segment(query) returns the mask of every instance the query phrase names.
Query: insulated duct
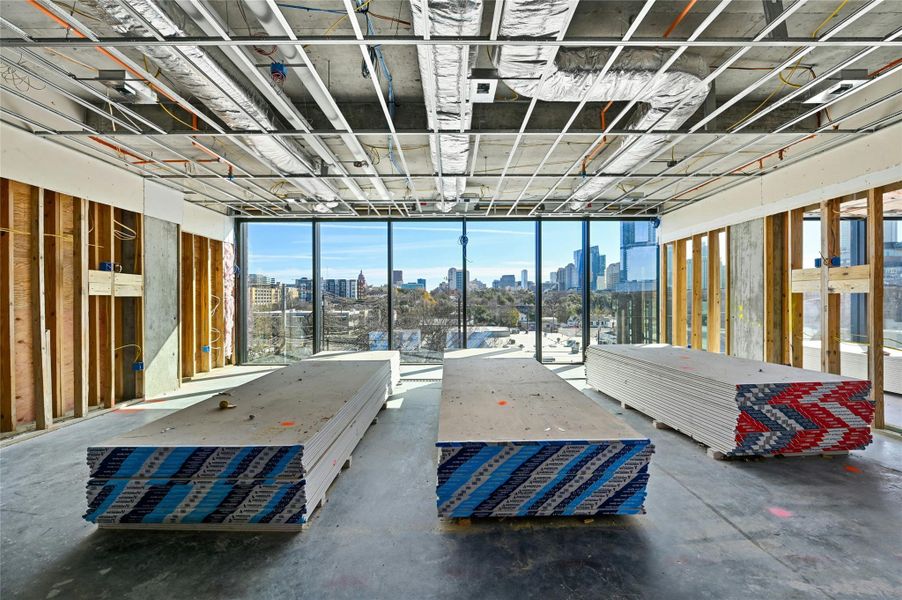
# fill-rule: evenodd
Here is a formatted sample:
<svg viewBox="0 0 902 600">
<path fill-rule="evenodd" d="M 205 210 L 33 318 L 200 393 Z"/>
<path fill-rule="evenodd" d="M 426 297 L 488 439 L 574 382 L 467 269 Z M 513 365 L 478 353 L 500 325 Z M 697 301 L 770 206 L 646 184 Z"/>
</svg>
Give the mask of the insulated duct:
<svg viewBox="0 0 902 600">
<path fill-rule="evenodd" d="M 476 47 L 445 45 L 419 45 L 417 51 L 429 129 L 440 132 L 458 131 L 469 129 L 472 121 L 472 103 L 468 101 L 469 87 L 468 77 L 471 64 L 475 63 Z M 424 36 L 426 24 L 429 36 L 477 36 L 480 32 L 483 5 L 482 0 L 411 0 L 412 17 L 415 36 Z M 466 185 L 466 177 L 458 175 L 466 172 L 469 161 L 469 135 L 441 133 L 429 137 L 430 151 L 435 171 L 440 174 L 437 185 L 440 191 L 440 200 L 436 205 L 441 212 L 449 212 L 460 200 Z M 423 7 L 425 1 L 427 10 L 424 20 Z"/>
<path fill-rule="evenodd" d="M 674 130 L 683 125 L 705 101 L 709 89 L 699 84 L 710 72 L 702 57 L 683 53 L 668 70 L 656 77 L 656 73 L 672 52 L 651 48 L 625 48 L 608 72 L 602 77 L 603 68 L 613 52 L 613 48 L 592 48 L 501 45 L 495 57 L 496 68 L 507 85 L 519 95 L 546 101 L 579 102 L 591 91 L 588 101 L 636 101 L 642 102 L 627 128 L 645 131 L 680 103 L 680 107 L 657 124 L 657 129 Z M 520 36 L 554 38 L 565 25 L 570 0 L 505 0 L 499 36 Z M 605 149 L 604 156 L 615 157 L 602 167 L 604 172 L 623 174 L 668 143 L 669 135 L 645 135 L 641 136 L 619 136 Z M 613 177 L 591 176 L 576 184 L 571 196 L 571 208 L 577 210 L 608 187 Z M 552 59 L 554 67 L 542 85 L 535 74 Z"/>
<path fill-rule="evenodd" d="M 146 55 L 162 68 L 166 76 L 185 90 L 215 114 L 229 127 L 238 130 L 277 129 L 263 102 L 254 97 L 220 67 L 206 51 L 196 46 L 185 46 L 178 48 L 159 46 L 138 46 L 137 50 Z M 256 151 L 261 159 L 282 173 L 312 173 L 316 170 L 304 150 L 291 140 L 260 136 L 247 136 L 242 138 L 246 145 Z M 115 0 L 90 0 L 81 2 L 96 7 L 95 13 L 121 35 L 144 37 L 150 33 L 144 23 Z M 168 37 L 185 37 L 186 33 L 169 17 L 159 5 L 150 0 L 127 0 L 131 10 L 162 35 Z M 332 187 L 317 179 L 292 179 L 293 183 L 315 200 L 331 207 L 337 206 L 338 194 Z"/>
</svg>

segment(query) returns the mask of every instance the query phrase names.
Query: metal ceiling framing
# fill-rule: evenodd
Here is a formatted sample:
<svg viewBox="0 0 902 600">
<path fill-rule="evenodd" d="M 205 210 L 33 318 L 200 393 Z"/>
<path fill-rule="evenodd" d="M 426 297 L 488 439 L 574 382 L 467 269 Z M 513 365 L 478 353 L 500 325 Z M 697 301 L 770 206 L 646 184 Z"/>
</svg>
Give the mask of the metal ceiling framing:
<svg viewBox="0 0 902 600">
<path fill-rule="evenodd" d="M 334 94 L 322 85 L 339 118 L 334 129 L 314 129 L 286 95 L 266 93 L 268 81 L 245 48 L 261 44 L 260 36 L 233 36 L 211 7 L 202 2 L 190 2 L 208 23 L 207 36 L 166 37 L 123 0 L 116 1 L 143 24 L 151 37 L 101 37 L 51 0 L 35 0 L 79 37 L 33 37 L 4 15 L 0 48 L 17 49 L 22 59 L 0 56 L 2 63 L 39 82 L 114 127 L 114 132 L 102 130 L 8 85 L 0 85 L 3 95 L 20 99 L 39 111 L 37 115 L 0 107 L 3 122 L 69 147 L 75 146 L 188 194 L 190 200 L 248 216 L 298 218 L 311 212 L 290 212 L 266 181 L 317 179 L 337 191 L 343 209 L 317 218 L 381 216 L 380 208 L 403 217 L 415 216 L 427 218 L 460 218 L 461 212 L 443 214 L 422 209 L 444 195 L 441 178 L 455 176 L 494 181 L 494 192 L 482 204 L 485 216 L 500 217 L 590 215 L 594 217 L 627 217 L 663 214 L 704 199 L 902 121 L 902 110 L 890 110 L 868 120 L 868 111 L 902 98 L 902 88 L 850 109 L 826 124 L 806 127 L 803 123 L 823 110 L 902 73 L 900 62 L 825 103 L 811 106 L 778 125 L 761 127 L 764 117 L 805 96 L 831 78 L 881 49 L 902 48 L 902 27 L 882 37 L 837 37 L 884 1 L 871 0 L 858 7 L 817 38 L 785 37 L 786 20 L 803 10 L 809 0 L 797 0 L 778 15 L 767 14 L 767 25 L 753 37 L 701 37 L 710 24 L 726 10 L 731 0 L 722 0 L 703 16 L 687 39 L 636 37 L 637 32 L 656 0 L 645 0 L 621 38 L 565 35 L 580 1 L 572 0 L 565 25 L 555 39 L 499 36 L 504 0 L 495 0 L 488 36 L 430 36 L 428 1 L 423 1 L 423 35 L 366 35 L 358 20 L 360 6 L 353 0 L 341 0 L 354 35 L 316 36 L 296 34 L 275 0 L 266 0 L 285 34 L 265 37 L 266 45 L 293 46 L 305 68 L 322 84 L 322 80 L 304 46 L 357 46 L 360 51 L 387 128 L 352 129 Z M 699 85 L 708 86 L 750 51 L 758 49 L 791 49 L 793 54 L 727 98 L 719 99 L 716 107 L 677 131 L 655 129 L 682 101 L 645 131 L 619 127 L 638 101 L 628 101 L 602 129 L 573 128 L 603 76 L 594 81 L 561 129 L 528 129 L 539 101 L 531 97 L 518 129 L 459 128 L 470 139 L 472 158 L 464 173 L 444 173 L 439 160 L 431 172 L 409 167 L 402 139 L 429 136 L 440 144 L 439 128 L 396 128 L 370 49 L 374 45 L 405 47 L 429 45 L 496 47 L 504 45 L 614 48 L 602 71 L 606 74 L 624 48 L 672 48 L 656 76 L 664 74 L 685 51 L 695 48 L 734 49 Z M 260 129 L 253 131 L 230 130 L 120 50 L 165 45 L 194 65 L 180 47 L 218 47 L 240 68 L 291 126 L 285 130 L 272 130 L 241 108 Z M 164 128 L 37 53 L 42 48 L 95 48 L 119 62 L 202 123 L 205 130 Z M 265 135 L 291 151 L 287 140 L 296 139 L 318 149 L 317 154 L 332 153 L 328 141 L 362 144 L 364 136 L 388 135 L 402 171 L 383 172 L 368 163 L 361 174 L 348 171 L 337 153 L 332 173 L 285 173 L 259 156 L 241 138 Z M 822 48 L 855 50 L 852 54 L 818 67 L 819 74 L 760 108 L 730 129 L 706 128 L 742 100 L 760 91 L 803 57 Z M 572 199 L 571 185 L 586 177 L 577 167 L 607 137 L 633 136 L 605 158 L 591 177 L 603 176 L 606 184 L 579 207 L 568 206 Z M 604 169 L 635 142 L 650 135 L 671 137 L 661 148 L 624 173 L 607 173 Z M 478 151 L 491 135 L 510 142 L 500 172 L 477 173 Z M 529 138 L 544 146 L 538 166 L 527 172 L 513 164 L 523 141 Z M 562 141 L 575 138 L 580 147 L 591 134 L 594 140 L 565 172 L 546 170 L 549 163 L 573 160 L 572 149 L 562 155 Z M 816 141 L 775 164 L 742 170 L 773 155 L 775 147 L 786 148 L 816 135 Z M 188 143 L 230 167 L 228 175 L 190 157 L 176 142 Z M 687 140 L 701 143 L 664 168 L 647 168 Z M 168 157 L 193 162 L 198 172 L 187 173 L 165 162 Z M 41 122 L 45 112 L 75 126 L 67 131 Z M 410 194 L 399 201 L 385 184 L 404 182 Z M 226 139 L 235 146 L 224 150 L 203 141 Z M 555 58 L 541 67 L 540 87 L 545 83 Z M 503 192 L 507 180 L 524 182 L 519 191 Z M 369 179 L 378 194 L 367 193 L 357 184 Z M 744 152 L 756 157 L 737 167 L 734 160 Z M 867 121 L 862 125 L 840 127 L 854 117 Z M 138 137 L 145 146 L 136 149 L 128 140 Z M 415 183 L 432 182 L 421 195 Z M 723 149 L 710 160 L 705 154 L 716 147 Z M 695 159 L 702 163 L 677 173 Z M 85 137 L 103 141 L 106 145 L 88 143 Z M 530 187 L 542 184 L 535 194 L 528 194 Z M 622 193 L 608 194 L 619 183 Z M 148 144 L 160 150 L 159 154 L 147 151 Z M 204 78 L 225 93 L 210 76 Z M 566 181 L 567 193 L 556 190 Z M 248 161 L 264 170 L 247 167 Z"/>
</svg>

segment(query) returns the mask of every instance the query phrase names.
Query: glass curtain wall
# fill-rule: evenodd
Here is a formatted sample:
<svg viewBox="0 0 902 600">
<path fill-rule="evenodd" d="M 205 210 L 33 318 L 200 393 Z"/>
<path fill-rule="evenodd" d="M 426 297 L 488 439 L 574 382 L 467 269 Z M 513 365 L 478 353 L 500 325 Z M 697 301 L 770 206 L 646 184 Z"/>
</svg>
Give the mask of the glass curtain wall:
<svg viewBox="0 0 902 600">
<path fill-rule="evenodd" d="M 312 225 L 308 223 L 251 223 L 247 224 L 245 230 L 247 252 L 246 261 L 245 313 L 246 317 L 246 362 L 259 364 L 292 362 L 313 353 L 313 320 Z"/>
<path fill-rule="evenodd" d="M 542 222 L 541 269 L 536 269 L 536 220 L 491 221 L 468 221 L 467 261 L 465 270 L 462 221 L 370 222 L 322 221 L 316 237 L 313 223 L 249 221 L 242 223 L 243 302 L 240 307 L 244 324 L 243 347 L 245 363 L 285 363 L 300 360 L 318 350 L 356 350 L 400 349 L 403 362 L 440 362 L 444 350 L 465 347 L 518 347 L 551 363 L 577 363 L 583 361 L 584 328 L 589 343 L 641 343 L 657 341 L 657 251 L 654 225 L 649 221 L 598 221 L 560 220 Z M 536 307 L 536 285 L 542 285 L 542 307 Z M 584 226 L 590 241 L 584 249 Z M 537 327 L 542 341 L 537 350 Z M 320 246 L 314 256 L 314 238 Z"/>
<path fill-rule="evenodd" d="M 609 344 L 653 343 L 657 341 L 657 276 L 658 272 L 656 231 L 650 221 L 596 221 L 590 223 L 588 260 L 590 299 L 590 344 Z"/>
<path fill-rule="evenodd" d="M 387 223 L 324 222 L 320 226 L 320 260 L 323 331 L 322 349 L 326 351 L 335 350 L 361 351 L 373 349 L 387 349 L 388 316 L 387 257 Z"/>
<path fill-rule="evenodd" d="M 530 221 L 493 221 L 467 222 L 467 271 L 470 278 L 467 299 L 467 348 L 515 347 L 535 355 L 535 223 Z"/>
<path fill-rule="evenodd" d="M 462 348 L 463 322 L 463 290 L 467 280 L 462 263 L 462 249 L 460 243 L 463 232 L 461 223 L 452 221 L 422 222 L 393 222 L 392 281 L 394 299 L 393 310 L 393 348 L 400 350 L 403 362 L 441 362 L 444 349 Z"/>
<path fill-rule="evenodd" d="M 542 362 L 573 363 L 582 362 L 582 318 L 583 312 L 582 297 L 583 281 L 582 221 L 543 221 L 542 226 L 542 259 L 541 272 L 544 276 L 542 300 Z"/>
</svg>

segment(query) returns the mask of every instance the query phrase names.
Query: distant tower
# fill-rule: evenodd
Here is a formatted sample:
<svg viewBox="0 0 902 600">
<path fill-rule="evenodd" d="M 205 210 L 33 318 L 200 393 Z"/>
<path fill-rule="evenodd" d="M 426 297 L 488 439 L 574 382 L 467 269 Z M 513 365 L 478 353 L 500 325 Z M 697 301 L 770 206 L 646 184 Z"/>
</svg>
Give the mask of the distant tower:
<svg viewBox="0 0 902 600">
<path fill-rule="evenodd" d="M 362 269 L 358 275 L 357 282 L 357 297 L 364 297 L 366 294 L 366 280 L 362 271 Z"/>
<path fill-rule="evenodd" d="M 521 272 L 521 288 L 526 289 L 528 288 L 528 272 L 525 268 Z"/>
</svg>

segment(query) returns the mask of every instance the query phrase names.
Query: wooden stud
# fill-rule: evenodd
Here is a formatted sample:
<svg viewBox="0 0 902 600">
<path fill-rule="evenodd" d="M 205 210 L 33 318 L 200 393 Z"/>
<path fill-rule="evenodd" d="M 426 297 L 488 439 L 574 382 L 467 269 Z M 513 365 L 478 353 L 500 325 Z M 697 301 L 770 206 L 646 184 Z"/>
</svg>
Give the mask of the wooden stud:
<svg viewBox="0 0 902 600">
<path fill-rule="evenodd" d="M 98 297 L 98 309 L 99 331 L 98 341 L 99 349 L 99 402 L 106 408 L 111 408 L 115 405 L 116 371 L 116 354 L 115 349 L 116 315 L 114 298 L 115 280 L 115 274 L 110 278 L 110 297 Z M 116 243 L 113 220 L 114 209 L 106 205 L 98 205 L 99 210 L 98 219 L 94 226 L 98 229 L 99 256 L 100 262 L 108 262 L 112 264 L 115 273 L 116 253 Z"/>
<path fill-rule="evenodd" d="M 101 298 L 89 295 L 88 301 L 89 315 L 88 327 L 90 340 L 88 370 L 89 368 L 88 382 L 89 406 L 97 406 L 101 404 L 100 395 L 101 382 L 100 377 L 100 305 Z M 89 246 L 88 250 L 89 264 L 89 271 L 99 269 L 100 257 L 99 231 L 97 227 L 100 212 L 98 204 L 88 201 L 88 208 L 89 221 L 88 226 L 88 234 Z"/>
<path fill-rule="evenodd" d="M 672 294 L 673 302 L 673 314 L 672 323 L 673 327 L 672 338 L 672 345 L 683 346 L 687 345 L 687 272 L 686 239 L 675 241 L 674 248 L 674 264 L 673 268 L 674 282 Z"/>
<path fill-rule="evenodd" d="M 211 329 L 212 325 L 211 312 L 211 269 L 210 242 L 209 238 L 197 236 L 198 248 L 198 270 L 197 274 L 198 286 L 198 297 L 196 322 L 198 326 L 197 372 L 207 372 L 211 370 Z"/>
<path fill-rule="evenodd" d="M 195 366 L 196 332 L 195 325 L 196 305 L 195 251 L 194 236 L 188 233 L 181 233 L 181 303 L 180 301 L 182 343 L 181 348 L 182 378 L 192 378 L 196 372 Z"/>
<path fill-rule="evenodd" d="M 659 247 L 660 258 L 659 262 L 660 266 L 659 283 L 659 298 L 658 337 L 659 343 L 667 343 L 666 329 L 668 309 L 667 300 L 667 289 L 668 283 L 667 279 L 668 267 L 668 251 L 669 245 L 662 243 Z"/>
<path fill-rule="evenodd" d="M 88 224 L 88 201 L 80 198 L 73 198 L 74 206 L 74 233 L 73 237 L 74 257 L 74 306 L 73 341 L 74 355 L 73 360 L 74 368 L 74 416 L 83 417 L 88 414 L 89 394 L 89 368 L 88 351 L 90 335 L 88 329 L 89 325 L 88 268 L 89 229 Z"/>
<path fill-rule="evenodd" d="M 63 357 L 62 346 L 63 310 L 63 246 L 61 238 L 62 234 L 62 200 L 56 192 L 45 191 L 42 217 L 45 222 L 45 231 L 50 233 L 43 238 L 45 249 L 45 309 L 46 327 L 49 332 L 49 340 L 51 395 L 53 418 L 59 418 L 65 415 L 62 382 L 62 371 Z"/>
<path fill-rule="evenodd" d="M 883 214 L 883 193 L 881 188 L 868 189 L 867 243 L 868 247 L 868 263 L 870 267 L 870 289 L 868 295 L 868 338 L 869 342 L 868 361 L 868 376 L 871 382 L 871 397 L 875 403 L 873 427 L 881 429 L 885 427 L 884 387 L 884 358 L 883 354 L 884 334 L 884 237 Z"/>
<path fill-rule="evenodd" d="M 15 431 L 16 427 L 15 329 L 14 290 L 14 245 L 15 241 L 13 208 L 14 202 L 10 181 L 3 177 L 0 181 L 0 243 L 0 309 L 2 313 L 0 317 L 0 431 L 4 432 Z"/>
<path fill-rule="evenodd" d="M 704 292 L 703 291 L 703 274 L 702 241 L 703 237 L 700 233 L 692 237 L 692 301 L 691 330 L 691 348 L 702 350 L 703 334 L 702 321 Z"/>
<path fill-rule="evenodd" d="M 31 252 L 32 301 L 33 313 L 32 317 L 33 347 L 33 357 L 32 362 L 36 370 L 34 379 L 35 399 L 35 423 L 37 429 L 48 429 L 53 424 L 51 367 L 46 324 L 45 287 L 45 250 L 43 241 L 45 229 L 43 214 L 45 197 L 43 188 L 32 187 L 32 204 L 34 211 L 31 233 Z"/>
<path fill-rule="evenodd" d="M 708 232 L 708 255 L 707 272 L 708 276 L 707 305 L 708 310 L 707 321 L 707 351 L 720 353 L 721 319 L 721 276 L 720 253 L 720 229 Z"/>
<path fill-rule="evenodd" d="M 830 373 L 839 374 L 841 369 L 840 360 L 840 294 L 829 293 L 829 284 L 830 258 L 839 255 L 840 240 L 839 219 L 840 203 L 839 199 L 821 201 L 821 254 L 822 258 L 821 279 L 821 371 Z"/>
<path fill-rule="evenodd" d="M 725 275 L 726 279 L 724 288 L 723 309 L 726 313 L 727 317 L 725 321 L 725 354 L 731 355 L 731 339 L 732 331 L 731 320 L 729 316 L 731 313 L 731 249 L 731 227 L 725 227 L 725 255 L 724 259 L 725 267 Z"/>
<path fill-rule="evenodd" d="M 803 293 L 794 293 L 793 289 L 790 295 L 789 308 L 789 356 L 791 367 L 803 368 L 804 345 L 803 347 L 804 297 Z M 789 268 L 790 272 L 803 267 L 803 222 L 804 208 L 792 210 L 789 214 Z"/>
</svg>

